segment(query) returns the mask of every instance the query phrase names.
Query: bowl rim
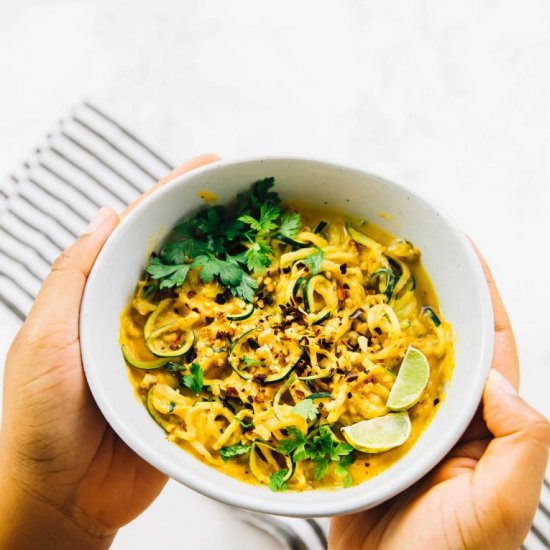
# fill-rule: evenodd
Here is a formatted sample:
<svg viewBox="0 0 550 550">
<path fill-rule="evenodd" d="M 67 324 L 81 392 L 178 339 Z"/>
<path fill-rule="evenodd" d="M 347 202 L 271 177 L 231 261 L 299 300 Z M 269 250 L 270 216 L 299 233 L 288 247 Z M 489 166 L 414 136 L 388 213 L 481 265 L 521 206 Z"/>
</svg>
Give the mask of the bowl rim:
<svg viewBox="0 0 550 550">
<path fill-rule="evenodd" d="M 351 513 L 375 506 L 402 492 L 422 478 L 443 459 L 458 441 L 470 423 L 476 412 L 490 368 L 493 352 L 494 327 L 492 303 L 484 272 L 472 244 L 447 212 L 415 190 L 357 167 L 311 157 L 284 155 L 250 157 L 216 161 L 177 176 L 139 202 L 131 212 L 121 220 L 100 251 L 88 276 L 81 303 L 79 324 L 82 361 L 87 382 L 95 401 L 106 420 L 120 438 L 137 454 L 163 473 L 190 488 L 209 497 L 227 504 L 259 512 L 298 517 L 331 516 Z M 266 488 L 264 494 L 246 495 L 217 486 L 213 480 L 205 481 L 175 466 L 153 447 L 131 433 L 117 411 L 104 396 L 99 379 L 87 358 L 92 356 L 92 338 L 88 338 L 91 327 L 88 321 L 88 311 L 94 298 L 91 292 L 89 283 L 111 249 L 116 248 L 124 228 L 139 218 L 152 201 L 160 201 L 175 186 L 182 186 L 186 181 L 204 173 L 221 171 L 232 166 L 261 163 L 270 161 L 312 164 L 377 180 L 401 193 L 406 193 L 439 218 L 446 228 L 451 231 L 462 249 L 468 270 L 474 279 L 479 292 L 480 306 L 482 313 L 482 329 L 478 367 L 470 389 L 464 399 L 464 411 L 454 425 L 454 434 L 442 444 L 424 453 L 413 469 L 398 473 L 378 492 L 378 497 L 373 499 L 366 491 L 357 491 L 365 483 L 343 490 L 273 493 Z M 313 493 L 329 494 L 332 498 L 302 503 L 299 497 Z"/>
</svg>

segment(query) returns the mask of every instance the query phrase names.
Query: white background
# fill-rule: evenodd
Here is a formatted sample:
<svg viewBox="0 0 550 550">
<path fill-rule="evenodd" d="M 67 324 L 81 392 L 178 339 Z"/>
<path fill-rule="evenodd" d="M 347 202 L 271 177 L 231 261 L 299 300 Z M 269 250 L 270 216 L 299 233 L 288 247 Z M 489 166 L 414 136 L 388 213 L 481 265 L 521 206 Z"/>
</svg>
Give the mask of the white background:
<svg viewBox="0 0 550 550">
<path fill-rule="evenodd" d="M 307 1 L 141 0 L 2 0 L 0 7 L 0 177 L 16 167 L 62 116 L 85 97 L 100 105 L 175 162 L 209 150 L 226 158 L 281 153 L 312 155 L 358 166 L 412 187 L 449 212 L 480 247 L 490 263 L 513 322 L 522 361 L 522 395 L 550 416 L 550 246 L 550 4 L 545 0 L 461 0 Z M 122 533 L 114 548 L 145 548 L 145 540 L 163 543 L 162 525 L 170 521 L 182 537 L 210 510 L 208 540 L 195 540 L 194 548 L 239 547 L 236 521 L 227 512 L 173 484 L 149 512 Z M 2 357 L 17 325 L 3 316 L 0 349 Z M 268 548 L 269 542 L 251 530 L 246 541 Z"/>
</svg>

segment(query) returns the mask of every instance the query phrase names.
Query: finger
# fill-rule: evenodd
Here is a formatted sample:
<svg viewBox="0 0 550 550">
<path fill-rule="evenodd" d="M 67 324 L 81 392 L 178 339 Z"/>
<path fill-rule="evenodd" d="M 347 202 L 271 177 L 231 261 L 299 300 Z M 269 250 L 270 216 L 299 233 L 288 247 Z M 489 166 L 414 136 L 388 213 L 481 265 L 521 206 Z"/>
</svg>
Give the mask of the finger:
<svg viewBox="0 0 550 550">
<path fill-rule="evenodd" d="M 536 510 L 547 462 L 550 443 L 550 425 L 545 417 L 540 414 L 519 397 L 514 389 L 498 371 L 492 370 L 486 386 L 483 399 L 484 417 L 488 427 L 494 437 L 475 469 L 472 480 L 474 490 L 478 491 L 477 496 L 490 507 L 494 506 L 507 522 L 519 523 L 524 529 L 522 536 L 525 536 Z"/>
<path fill-rule="evenodd" d="M 178 176 L 200 167 L 220 160 L 220 157 L 215 154 L 207 154 L 195 157 L 184 163 L 173 170 L 166 176 L 160 180 L 123 210 L 121 214 L 121 218 L 125 217 L 132 210 L 144 199 L 161 187 Z"/>
<path fill-rule="evenodd" d="M 101 208 L 80 237 L 56 259 L 31 309 L 26 323 L 27 331 L 29 326 L 42 338 L 55 332 L 62 333 L 63 337 L 69 339 L 78 337 L 78 319 L 81 299 L 87 277 L 98 254 L 108 237 L 119 222 L 119 216 L 115 211 L 109 208 Z"/>
<path fill-rule="evenodd" d="M 493 367 L 504 375 L 507 380 L 517 389 L 519 386 L 519 362 L 514 335 L 508 315 L 497 288 L 490 270 L 484 258 L 473 241 L 470 241 L 479 259 L 486 278 L 492 301 L 494 317 L 495 343 L 494 341 Z"/>
</svg>

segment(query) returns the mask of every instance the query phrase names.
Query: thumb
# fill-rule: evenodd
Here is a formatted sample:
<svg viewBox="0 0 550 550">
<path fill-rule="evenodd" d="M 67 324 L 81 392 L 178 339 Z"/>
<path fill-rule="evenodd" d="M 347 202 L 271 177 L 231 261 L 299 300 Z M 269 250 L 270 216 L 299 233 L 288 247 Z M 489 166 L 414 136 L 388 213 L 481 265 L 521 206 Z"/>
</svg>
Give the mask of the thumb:
<svg viewBox="0 0 550 550">
<path fill-rule="evenodd" d="M 55 334 L 71 342 L 78 338 L 78 323 L 80 303 L 87 277 L 99 252 L 107 239 L 119 222 L 119 216 L 114 210 L 104 207 L 99 210 L 79 238 L 56 259 L 32 307 L 25 324 L 29 330 L 41 339 Z"/>
<path fill-rule="evenodd" d="M 474 486 L 482 490 L 485 496 L 493 494 L 496 499 L 495 504 L 506 520 L 516 524 L 524 523 L 527 530 L 537 507 L 546 467 L 550 442 L 550 424 L 544 416 L 531 407 L 519 396 L 509 382 L 497 371 L 492 368 L 483 397 L 483 415 L 486 423 L 494 438 L 490 443 L 475 469 L 474 476 Z"/>
</svg>

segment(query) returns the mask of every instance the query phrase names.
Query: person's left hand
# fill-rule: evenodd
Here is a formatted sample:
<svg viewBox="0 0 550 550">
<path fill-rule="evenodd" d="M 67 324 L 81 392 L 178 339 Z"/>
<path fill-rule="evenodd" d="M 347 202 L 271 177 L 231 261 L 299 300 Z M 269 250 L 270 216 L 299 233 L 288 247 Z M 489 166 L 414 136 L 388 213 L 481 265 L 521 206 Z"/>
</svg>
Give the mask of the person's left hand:
<svg viewBox="0 0 550 550">
<path fill-rule="evenodd" d="M 118 438 L 100 413 L 89 391 L 82 367 L 79 342 L 79 308 L 87 276 L 102 246 L 119 221 L 119 216 L 112 209 L 101 209 L 83 235 L 56 260 L 24 324 L 13 342 L 6 361 L 3 400 L 3 420 L 0 440 L 0 548 L 80 549 L 109 547 L 118 529 L 139 515 L 158 495 L 166 482 L 166 477 L 139 457 Z M 216 155 L 206 155 L 187 162 L 158 183 L 148 193 L 180 174 L 217 160 Z"/>
</svg>

